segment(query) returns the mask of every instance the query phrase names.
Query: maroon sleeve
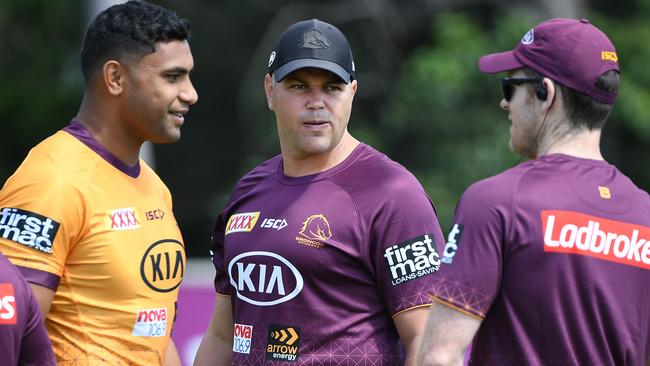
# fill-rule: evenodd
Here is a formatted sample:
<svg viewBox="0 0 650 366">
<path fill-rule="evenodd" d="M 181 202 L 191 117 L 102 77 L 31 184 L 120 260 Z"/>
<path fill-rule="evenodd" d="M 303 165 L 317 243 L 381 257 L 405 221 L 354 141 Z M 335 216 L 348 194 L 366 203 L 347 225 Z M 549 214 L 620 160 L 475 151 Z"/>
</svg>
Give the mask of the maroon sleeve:
<svg viewBox="0 0 650 366">
<path fill-rule="evenodd" d="M 429 290 L 432 285 L 440 265 L 440 257 L 438 249 L 443 243 L 443 237 L 433 205 L 419 184 L 413 180 L 407 180 L 401 189 L 393 191 L 390 196 L 380 208 L 372 227 L 369 243 L 378 285 L 390 314 L 395 315 L 400 312 L 413 308 L 430 304 Z"/>
<path fill-rule="evenodd" d="M 434 298 L 474 317 L 483 319 L 496 295 L 501 283 L 502 255 L 502 240 L 507 234 L 506 224 L 510 208 L 501 191 L 495 191 L 494 186 L 480 182 L 467 189 L 461 198 L 456 210 L 454 226 L 449 234 L 443 253 L 443 264 L 432 292 Z"/>
<path fill-rule="evenodd" d="M 56 365 L 56 361 L 41 313 L 40 308 L 28 285 L 25 283 L 25 289 L 26 315 L 27 319 L 26 328 L 23 335 L 20 356 L 19 365 L 27 365 L 42 366 Z"/>
<path fill-rule="evenodd" d="M 227 295 L 232 295 L 233 289 L 230 283 L 227 266 L 224 256 L 225 254 L 224 250 L 225 230 L 225 212 L 221 212 L 217 218 L 213 230 L 213 234 L 211 240 L 211 253 L 212 259 L 216 272 L 214 281 L 215 291 L 220 294 Z"/>
<path fill-rule="evenodd" d="M 0 254 L 0 364 L 5 365 L 47 366 L 56 364 L 51 344 L 49 340 L 39 306 L 29 286 L 16 267 L 9 262 L 7 258 Z"/>
</svg>

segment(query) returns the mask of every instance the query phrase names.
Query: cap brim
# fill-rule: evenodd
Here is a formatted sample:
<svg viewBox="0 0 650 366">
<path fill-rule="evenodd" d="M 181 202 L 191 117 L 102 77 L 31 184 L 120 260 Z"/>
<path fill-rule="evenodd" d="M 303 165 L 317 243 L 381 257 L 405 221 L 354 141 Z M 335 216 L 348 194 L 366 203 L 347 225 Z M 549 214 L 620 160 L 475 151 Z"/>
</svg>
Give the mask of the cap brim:
<svg viewBox="0 0 650 366">
<path fill-rule="evenodd" d="M 273 71 L 274 78 L 278 82 L 282 81 L 285 77 L 294 71 L 304 68 L 317 68 L 332 72 L 347 84 L 351 81 L 351 75 L 343 67 L 333 62 L 324 60 L 310 59 L 297 59 L 289 62 L 279 67 Z"/>
<path fill-rule="evenodd" d="M 507 71 L 524 67 L 524 64 L 518 61 L 514 54 L 514 51 L 508 51 L 486 55 L 479 59 L 478 66 L 480 71 L 486 73 L 497 73 Z"/>
</svg>

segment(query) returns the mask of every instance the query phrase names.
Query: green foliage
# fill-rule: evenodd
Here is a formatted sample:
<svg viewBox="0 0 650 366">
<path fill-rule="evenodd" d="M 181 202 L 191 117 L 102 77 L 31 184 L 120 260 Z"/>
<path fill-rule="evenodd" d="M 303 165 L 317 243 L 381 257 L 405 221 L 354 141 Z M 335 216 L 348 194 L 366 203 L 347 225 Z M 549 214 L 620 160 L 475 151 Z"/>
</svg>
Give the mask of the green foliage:
<svg viewBox="0 0 650 366">
<path fill-rule="evenodd" d="M 498 77 L 482 75 L 477 68 L 477 59 L 484 54 L 512 48 L 534 21 L 520 16 L 511 15 L 502 19 L 494 30 L 488 31 L 482 29 L 465 14 L 446 13 L 435 17 L 432 30 L 434 42 L 414 52 L 403 66 L 400 83 L 389 100 L 388 112 L 382 122 L 388 151 L 410 169 L 421 181 L 437 207 L 441 223 L 445 229 L 450 226 L 455 205 L 460 195 L 472 182 L 494 174 L 516 163 L 518 158 L 508 151 L 508 135 L 509 123 L 498 105 L 501 98 Z"/>
<path fill-rule="evenodd" d="M 380 93 L 357 94 L 350 129 L 354 136 L 386 153 L 413 171 L 437 205 L 443 228 L 450 228 L 455 205 L 461 194 L 471 183 L 513 166 L 520 159 L 507 148 L 510 123 L 498 106 L 501 96 L 498 76 L 481 74 L 475 65 L 482 54 L 513 48 L 529 27 L 543 19 L 534 17 L 534 10 L 518 13 L 491 5 L 480 7 L 469 2 L 462 13 L 443 13 L 423 16 L 432 17 L 431 42 L 412 50 L 411 46 L 430 38 L 411 34 L 402 51 L 408 55 L 389 94 Z M 262 90 L 262 79 L 273 37 L 291 18 L 283 6 L 293 1 L 153 1 L 168 6 L 193 23 L 192 48 L 196 65 L 192 78 L 200 95 L 200 102 L 193 107 L 180 143 L 156 147 L 157 171 L 173 192 L 177 219 L 183 231 L 191 255 L 204 254 L 213 219 L 224 204 L 232 186 L 243 173 L 279 152 L 274 116 L 268 111 Z M 76 112 L 82 97 L 83 87 L 78 55 L 85 24 L 81 13 L 85 3 L 80 0 L 52 2 L 32 0 L 2 0 L 0 4 L 0 64 L 4 72 L 0 90 L 0 112 L 3 116 L 2 143 L 0 147 L 0 182 L 4 181 L 36 143 L 65 125 Z M 603 150 L 607 159 L 618 166 L 646 191 L 650 188 L 650 171 L 647 167 L 647 148 L 650 144 L 650 74 L 645 67 L 650 56 L 650 0 L 640 0 L 626 3 L 595 0 L 589 3 L 602 14 L 590 14 L 589 18 L 612 38 L 617 46 L 622 70 L 622 85 L 619 99 L 604 134 Z M 390 62 L 379 62 L 367 51 L 376 47 L 376 37 L 364 37 L 360 30 L 368 31 L 368 20 L 344 22 L 365 82 L 370 74 L 390 86 L 394 81 L 381 75 L 395 75 Z M 310 11 L 295 16 L 328 16 Z M 407 2 L 393 1 L 396 8 L 406 6 Z M 360 81 L 360 91 L 373 87 Z"/>
<path fill-rule="evenodd" d="M 491 29 L 482 29 L 477 21 L 465 14 L 443 13 L 433 19 L 433 42 L 415 51 L 403 65 L 399 84 L 390 97 L 385 117 L 381 121 L 385 151 L 410 169 L 420 180 L 436 205 L 443 228 L 448 229 L 452 223 L 455 205 L 462 192 L 473 182 L 498 173 L 516 164 L 520 159 L 508 150 L 509 122 L 498 104 L 501 99 L 498 75 L 483 75 L 478 71 L 477 60 L 484 54 L 512 49 L 527 30 L 540 21 L 525 14 L 511 12 L 499 14 L 499 19 Z M 642 19 L 622 22 L 595 16 L 591 19 L 612 38 L 617 45 L 622 69 L 623 80 L 619 99 L 609 123 L 616 126 L 605 130 L 604 140 L 615 139 L 605 146 L 604 155 L 646 190 L 650 187 L 650 177 L 643 158 L 637 155 L 650 141 L 650 76 L 646 67 L 650 54 L 650 24 Z M 620 141 L 626 136 L 635 136 L 636 141 Z"/>
<path fill-rule="evenodd" d="M 648 169 L 648 146 L 650 146 L 650 75 L 648 71 L 648 60 L 650 60 L 650 24 L 648 20 L 648 5 L 640 6 L 639 11 L 625 18 L 613 18 L 600 15 L 592 15 L 593 22 L 606 32 L 616 45 L 621 71 L 621 84 L 617 101 L 612 114 L 604 131 L 604 153 L 607 159 L 616 165 L 639 186 L 646 191 L 650 191 L 650 169 Z"/>
<path fill-rule="evenodd" d="M 16 0 L 4 0 L 0 6 L 0 33 L 2 37 L 0 44 L 0 62 L 3 72 L 2 88 L 0 86 L 0 113 L 3 117 L 2 150 L 0 157 L 0 181 L 4 181 L 18 165 L 29 148 L 53 132 L 67 124 L 67 119 L 62 120 L 60 116 L 73 117 L 79 102 L 83 87 L 78 65 L 78 51 L 81 37 L 79 4 L 75 1 L 51 2 Z"/>
<path fill-rule="evenodd" d="M 650 48 L 647 41 L 650 37 L 650 24 L 645 18 L 641 19 L 609 20 L 605 17 L 597 20 L 599 25 L 615 40 L 621 71 L 621 86 L 618 99 L 610 122 L 619 123 L 635 133 L 643 137 L 646 141 L 650 140 L 650 75 L 647 68 L 650 57 Z"/>
</svg>

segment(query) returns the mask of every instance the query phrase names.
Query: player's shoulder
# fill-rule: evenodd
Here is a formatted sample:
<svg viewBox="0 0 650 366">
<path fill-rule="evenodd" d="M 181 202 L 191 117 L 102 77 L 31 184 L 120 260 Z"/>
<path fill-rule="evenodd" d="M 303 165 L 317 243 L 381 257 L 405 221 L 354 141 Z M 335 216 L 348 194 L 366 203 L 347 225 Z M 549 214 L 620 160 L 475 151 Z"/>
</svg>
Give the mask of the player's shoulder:
<svg viewBox="0 0 650 366">
<path fill-rule="evenodd" d="M 421 186 L 416 177 L 408 170 L 404 166 L 390 158 L 385 154 L 368 145 L 361 143 L 358 148 L 357 155 L 352 163 L 348 168 L 340 171 L 333 176 L 332 179 L 342 184 L 349 183 L 362 183 L 367 187 L 371 187 L 375 190 L 386 190 L 393 191 L 410 186 Z"/>
<path fill-rule="evenodd" d="M 139 163 L 140 165 L 140 176 L 142 177 L 147 176 L 146 182 L 147 180 L 151 184 L 159 186 L 163 189 L 167 189 L 166 185 L 160 176 L 156 173 L 154 169 L 149 166 L 144 160 L 140 159 Z"/>
<path fill-rule="evenodd" d="M 368 145 L 361 144 L 357 149 L 354 161 L 345 168 L 332 175 L 329 179 L 348 194 L 355 201 L 373 202 L 377 205 L 383 205 L 392 202 L 395 206 L 422 203 L 430 207 L 430 201 L 422 186 L 414 175 L 403 166 L 386 155 Z"/>
<path fill-rule="evenodd" d="M 531 160 L 505 170 L 495 175 L 476 181 L 469 186 L 461 196 L 461 202 L 464 200 L 471 200 L 475 202 L 507 203 L 519 189 L 521 181 L 532 172 L 540 168 L 540 162 L 535 160 Z"/>
<path fill-rule="evenodd" d="M 269 177 L 277 173 L 278 168 L 281 161 L 281 155 L 277 155 L 273 157 L 256 166 L 256 167 L 249 171 L 238 180 L 233 190 L 233 196 L 250 190 Z"/>
<path fill-rule="evenodd" d="M 72 136 L 62 131 L 58 131 L 33 147 L 13 175 L 7 180 L 6 185 L 33 186 L 41 188 L 67 186 L 84 179 L 96 164 L 96 160 L 83 150 L 81 143 Z"/>
<path fill-rule="evenodd" d="M 12 289 L 15 293 L 16 297 L 23 297 L 22 293 L 27 291 L 27 284 L 19 270 L 11 263 L 7 257 L 0 253 L 0 273 L 1 285 L 10 284 L 12 285 Z"/>
<path fill-rule="evenodd" d="M 618 178 L 620 189 L 627 192 L 636 202 L 636 203 L 645 207 L 650 210 L 650 195 L 647 191 L 640 187 L 629 177 L 616 167 L 614 165 L 610 165 L 615 172 L 616 177 Z"/>
<path fill-rule="evenodd" d="M 4 254 L 0 253 L 0 274 L 3 281 L 13 281 L 14 278 L 20 276 L 18 271 Z"/>
</svg>

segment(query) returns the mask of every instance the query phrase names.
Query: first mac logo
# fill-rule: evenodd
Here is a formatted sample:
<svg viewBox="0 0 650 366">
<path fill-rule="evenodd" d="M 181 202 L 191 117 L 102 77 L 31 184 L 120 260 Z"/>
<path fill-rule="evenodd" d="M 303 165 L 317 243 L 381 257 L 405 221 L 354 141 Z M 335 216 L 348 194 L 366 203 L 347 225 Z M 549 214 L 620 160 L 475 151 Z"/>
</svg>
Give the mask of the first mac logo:
<svg viewBox="0 0 650 366">
<path fill-rule="evenodd" d="M 60 224 L 48 217 L 29 211 L 16 208 L 9 208 L 5 207 L 0 210 L 0 237 L 6 239 L 19 243 L 46 253 L 52 253 L 52 247 L 54 239 L 58 231 Z"/>
</svg>

